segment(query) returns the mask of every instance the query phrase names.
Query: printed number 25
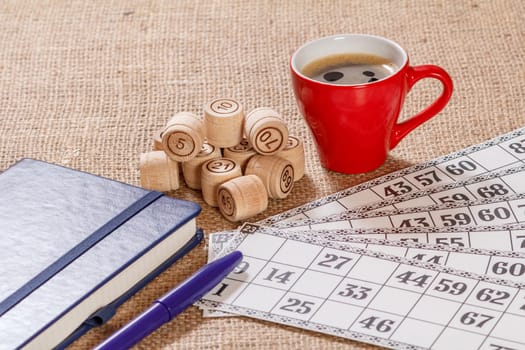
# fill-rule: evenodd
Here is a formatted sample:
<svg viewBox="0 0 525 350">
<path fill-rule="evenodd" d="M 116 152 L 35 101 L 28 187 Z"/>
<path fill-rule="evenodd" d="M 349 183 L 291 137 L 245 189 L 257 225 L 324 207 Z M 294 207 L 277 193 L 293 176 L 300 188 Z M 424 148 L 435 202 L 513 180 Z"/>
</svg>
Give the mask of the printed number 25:
<svg viewBox="0 0 525 350">
<path fill-rule="evenodd" d="M 302 301 L 298 299 L 294 298 L 288 298 L 287 303 L 284 305 L 280 307 L 280 309 L 291 312 L 302 314 L 306 314 L 312 311 L 312 307 L 316 304 L 314 302 L 308 301 Z"/>
</svg>

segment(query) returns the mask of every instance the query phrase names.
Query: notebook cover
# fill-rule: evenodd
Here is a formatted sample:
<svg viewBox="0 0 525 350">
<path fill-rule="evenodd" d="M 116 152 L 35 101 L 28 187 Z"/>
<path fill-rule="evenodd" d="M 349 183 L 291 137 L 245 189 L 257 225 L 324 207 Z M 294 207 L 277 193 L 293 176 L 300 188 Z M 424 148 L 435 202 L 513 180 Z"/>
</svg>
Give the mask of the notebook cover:
<svg viewBox="0 0 525 350">
<path fill-rule="evenodd" d="M 204 235 L 202 230 L 198 229 L 192 240 L 170 258 L 153 271 L 145 278 L 116 300 L 102 309 L 99 310 L 95 313 L 78 328 L 67 338 L 56 347 L 56 349 L 64 349 L 81 336 L 93 328 L 102 325 L 111 319 L 111 318 L 116 312 L 119 306 L 121 305 L 129 298 L 166 269 L 175 262 L 182 257 L 202 241 Z"/>
<path fill-rule="evenodd" d="M 8 348 L 16 347 L 32 338 L 118 273 L 178 228 L 198 215 L 200 208 L 196 203 L 169 198 L 158 193 L 94 175 L 31 159 L 24 159 L 0 174 L 0 265 L 4 271 L 0 275 L 0 332 L 3 336 L 0 342 Z M 167 265 L 163 265 L 148 275 L 121 298 L 127 298 Z M 181 256 L 198 242 L 200 235 L 196 235 L 179 254 L 175 254 L 170 261 Z"/>
</svg>

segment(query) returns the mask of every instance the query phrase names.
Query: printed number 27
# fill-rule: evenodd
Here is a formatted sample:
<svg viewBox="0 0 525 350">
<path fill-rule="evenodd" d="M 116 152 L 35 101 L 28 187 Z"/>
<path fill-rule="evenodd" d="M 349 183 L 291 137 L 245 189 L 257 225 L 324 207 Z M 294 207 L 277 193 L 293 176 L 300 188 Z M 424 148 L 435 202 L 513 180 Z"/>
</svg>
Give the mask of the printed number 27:
<svg viewBox="0 0 525 350">
<path fill-rule="evenodd" d="M 351 257 L 339 256 L 334 254 L 328 253 L 327 253 L 324 258 L 326 259 L 321 261 L 317 264 L 320 266 L 331 268 L 338 270 L 342 267 L 347 263 L 351 261 L 352 259 Z"/>
</svg>

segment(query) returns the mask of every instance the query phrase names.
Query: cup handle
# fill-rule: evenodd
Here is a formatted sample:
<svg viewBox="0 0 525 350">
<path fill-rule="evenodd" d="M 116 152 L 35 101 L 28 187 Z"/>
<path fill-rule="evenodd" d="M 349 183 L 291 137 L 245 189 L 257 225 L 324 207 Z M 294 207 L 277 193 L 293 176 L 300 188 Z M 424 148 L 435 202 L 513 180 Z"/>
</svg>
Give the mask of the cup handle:
<svg viewBox="0 0 525 350">
<path fill-rule="evenodd" d="M 453 88 L 453 84 L 451 78 L 445 70 L 435 65 L 422 65 L 413 67 L 409 66 L 407 73 L 407 83 L 408 91 L 410 91 L 416 82 L 424 78 L 433 78 L 439 80 L 443 86 L 443 90 L 440 96 L 432 103 L 420 112 L 407 120 L 400 123 L 396 123 L 393 128 L 390 140 L 390 149 L 392 149 L 411 131 L 440 112 L 447 104 L 452 94 Z"/>
</svg>

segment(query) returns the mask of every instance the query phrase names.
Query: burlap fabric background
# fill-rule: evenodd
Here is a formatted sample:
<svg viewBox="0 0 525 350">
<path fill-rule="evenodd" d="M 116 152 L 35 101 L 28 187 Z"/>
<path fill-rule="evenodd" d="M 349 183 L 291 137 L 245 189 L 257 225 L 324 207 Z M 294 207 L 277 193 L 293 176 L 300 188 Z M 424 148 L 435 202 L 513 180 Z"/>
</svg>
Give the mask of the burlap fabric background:
<svg viewBox="0 0 525 350">
<path fill-rule="evenodd" d="M 521 1 L 368 1 L 217 1 L 1 1 L 0 9 L 0 168 L 4 169 L 21 157 L 32 157 L 72 167 L 133 184 L 139 184 L 138 155 L 151 149 L 151 136 L 174 112 L 186 110 L 201 114 L 204 103 L 216 97 L 235 97 L 248 109 L 269 105 L 282 113 L 292 133 L 301 137 L 306 144 L 307 167 L 306 175 L 286 200 L 271 200 L 268 210 L 253 220 L 260 219 L 389 172 L 467 147 L 524 125 L 525 89 L 525 3 Z M 331 34 L 356 32 L 386 36 L 400 43 L 409 53 L 412 64 L 437 63 L 450 73 L 455 83 L 455 91 L 450 103 L 440 115 L 412 133 L 394 150 L 385 165 L 371 173 L 352 176 L 325 171 L 319 164 L 311 137 L 296 108 L 288 73 L 288 59 L 293 50 L 308 40 Z M 137 346 L 142 349 L 256 348 L 260 349 L 353 348 L 374 348 L 360 343 L 245 318 L 203 319 L 199 310 L 192 307 Z M 129 300 L 108 324 L 85 335 L 73 345 L 74 349 L 90 348 L 120 327 L 161 295 L 205 263 L 207 248 L 205 242 Z M 183 186 L 169 195 L 200 202 L 203 209 L 197 223 L 208 233 L 236 227 L 202 201 L 199 193 Z M 430 102 L 439 91 L 439 84 L 426 81 L 417 85 L 408 99 L 403 116 L 409 116 Z"/>
</svg>

